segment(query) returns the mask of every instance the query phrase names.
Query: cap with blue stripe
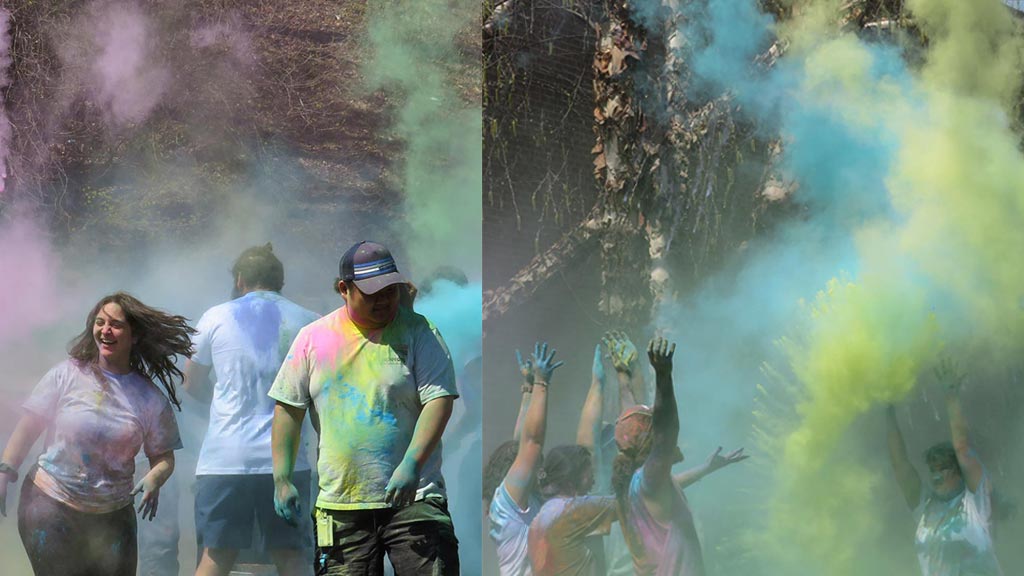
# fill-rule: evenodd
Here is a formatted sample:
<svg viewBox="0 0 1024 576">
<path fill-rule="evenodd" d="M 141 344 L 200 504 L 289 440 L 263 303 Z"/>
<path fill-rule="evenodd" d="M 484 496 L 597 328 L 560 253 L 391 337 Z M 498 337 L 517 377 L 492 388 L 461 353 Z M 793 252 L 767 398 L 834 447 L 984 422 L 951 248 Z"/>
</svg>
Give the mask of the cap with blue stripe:
<svg viewBox="0 0 1024 576">
<path fill-rule="evenodd" d="M 396 262 L 388 249 L 378 243 L 363 241 L 352 246 L 343 256 L 339 265 L 341 279 L 347 282 L 354 282 L 361 292 L 368 294 L 372 294 L 390 285 L 407 282 L 398 270 Z"/>
</svg>

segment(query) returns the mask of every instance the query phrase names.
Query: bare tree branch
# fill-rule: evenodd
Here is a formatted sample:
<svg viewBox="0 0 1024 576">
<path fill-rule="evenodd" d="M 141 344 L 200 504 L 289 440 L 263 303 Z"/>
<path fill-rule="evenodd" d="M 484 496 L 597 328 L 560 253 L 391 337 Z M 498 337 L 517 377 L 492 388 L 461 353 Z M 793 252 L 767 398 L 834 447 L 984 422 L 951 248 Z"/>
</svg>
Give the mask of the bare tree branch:
<svg viewBox="0 0 1024 576">
<path fill-rule="evenodd" d="M 581 263 L 598 245 L 597 240 L 603 225 L 601 217 L 603 211 L 596 206 L 583 221 L 544 252 L 536 256 L 504 285 L 498 289 L 484 292 L 483 322 L 497 320 L 512 308 L 528 300 L 540 288 L 557 273 L 564 270 L 572 263 Z"/>
</svg>

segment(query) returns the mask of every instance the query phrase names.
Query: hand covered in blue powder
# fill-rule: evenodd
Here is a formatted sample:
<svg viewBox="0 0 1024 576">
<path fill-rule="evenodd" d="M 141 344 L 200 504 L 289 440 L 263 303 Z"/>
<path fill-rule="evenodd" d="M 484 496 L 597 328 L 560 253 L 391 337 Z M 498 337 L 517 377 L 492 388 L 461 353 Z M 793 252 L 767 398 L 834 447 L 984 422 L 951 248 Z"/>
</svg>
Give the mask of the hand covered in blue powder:
<svg viewBox="0 0 1024 576">
<path fill-rule="evenodd" d="M 301 511 L 301 505 L 298 491 L 294 484 L 289 481 L 275 482 L 274 502 L 274 506 L 276 514 L 292 526 L 297 526 Z"/>
<path fill-rule="evenodd" d="M 534 373 L 533 377 L 535 383 L 539 381 L 545 383 L 549 383 L 550 379 L 553 374 L 554 370 L 563 365 L 563 362 L 552 362 L 557 350 L 552 349 L 549 355 L 547 342 L 536 342 L 532 360 L 534 367 Z"/>
<path fill-rule="evenodd" d="M 599 344 L 595 346 L 595 348 L 592 369 L 592 377 L 602 384 L 605 378 L 605 373 L 601 351 L 601 345 Z"/>
<path fill-rule="evenodd" d="M 157 512 L 160 486 L 147 474 L 136 485 L 131 493 L 133 497 L 142 492 L 142 497 L 137 510 L 141 515 L 142 518 L 152 521 Z"/>
<path fill-rule="evenodd" d="M 419 473 L 415 460 L 405 457 L 393 473 L 386 486 L 385 503 L 396 508 L 408 505 L 414 502 L 419 482 Z"/>
<path fill-rule="evenodd" d="M 518 348 L 515 353 L 520 372 L 527 384 L 532 385 L 534 379 L 532 362 L 529 360 L 524 361 Z"/>
</svg>

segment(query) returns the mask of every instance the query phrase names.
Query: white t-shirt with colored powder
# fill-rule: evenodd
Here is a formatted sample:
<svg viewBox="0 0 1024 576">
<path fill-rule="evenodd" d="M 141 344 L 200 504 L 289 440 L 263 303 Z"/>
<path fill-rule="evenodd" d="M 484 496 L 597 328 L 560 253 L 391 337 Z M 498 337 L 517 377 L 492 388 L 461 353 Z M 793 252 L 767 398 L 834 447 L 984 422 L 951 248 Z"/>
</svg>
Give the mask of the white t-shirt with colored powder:
<svg viewBox="0 0 1024 576">
<path fill-rule="evenodd" d="M 212 366 L 215 381 L 209 415 L 209 426 L 200 451 L 196 471 L 197 475 L 270 474 L 273 470 L 270 442 L 275 401 L 267 396 L 276 375 L 293 341 L 301 328 L 317 319 L 318 315 L 271 291 L 254 291 L 234 300 L 212 307 L 199 320 L 193 343 L 195 351 L 192 361 L 205 366 Z M 295 465 L 295 470 L 309 470 L 307 451 L 303 440 Z"/>
<path fill-rule="evenodd" d="M 495 491 L 489 510 L 489 534 L 496 545 L 500 576 L 528 576 L 532 574 L 528 550 L 528 533 L 530 524 L 540 509 L 541 503 L 536 496 L 530 495 L 527 508 L 522 511 L 508 492 L 504 480 Z"/>
<path fill-rule="evenodd" d="M 182 448 L 177 422 L 170 401 L 152 381 L 135 372 L 125 375 L 112 374 L 69 359 L 52 368 L 37 385 L 22 407 L 47 422 L 46 448 L 39 458 L 35 484 L 47 495 L 79 511 L 98 514 L 112 512 L 132 504 L 136 455 L 142 448 L 147 457 L 155 457 Z"/>
<path fill-rule="evenodd" d="M 318 472 L 321 489 L 316 506 L 333 510 L 388 508 L 385 497 L 387 483 L 408 449 L 420 413 L 427 402 L 442 397 L 458 397 L 451 357 L 440 335 L 425 317 L 403 307 L 390 324 L 381 329 L 364 333 L 351 320 L 346 309 L 342 307 L 300 331 L 270 391 L 270 397 L 283 403 L 302 408 L 315 407 L 320 419 Z M 446 494 L 441 469 L 442 447 L 438 444 L 422 468 L 415 500 Z"/>
<path fill-rule="evenodd" d="M 965 488 L 961 493 L 947 501 L 937 498 L 929 487 L 923 485 L 921 501 L 915 511 L 918 522 L 915 539 L 921 571 L 924 576 L 1001 576 L 1002 572 L 996 558 L 991 533 L 992 523 L 991 493 L 988 475 L 985 471 L 977 489 L 974 493 Z"/>
</svg>

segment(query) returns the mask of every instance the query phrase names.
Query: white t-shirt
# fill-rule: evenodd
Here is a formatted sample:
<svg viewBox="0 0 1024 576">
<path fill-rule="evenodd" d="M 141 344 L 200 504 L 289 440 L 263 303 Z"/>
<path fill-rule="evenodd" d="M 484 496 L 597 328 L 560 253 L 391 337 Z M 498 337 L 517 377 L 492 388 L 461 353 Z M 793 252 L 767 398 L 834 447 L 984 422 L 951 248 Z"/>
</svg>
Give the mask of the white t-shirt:
<svg viewBox="0 0 1024 576">
<path fill-rule="evenodd" d="M 528 532 L 530 524 L 541 507 L 539 499 L 532 495 L 528 498 L 528 508 L 522 511 L 509 493 L 503 481 L 495 491 L 489 510 L 489 535 L 496 544 L 500 576 L 528 576 L 532 574 L 528 550 Z"/>
<path fill-rule="evenodd" d="M 976 491 L 972 492 L 965 488 L 961 493 L 947 501 L 937 498 L 928 486 L 922 486 L 922 499 L 914 513 L 919 519 L 915 540 L 920 565 L 923 576 L 1000 576 L 1002 572 L 995 556 L 991 532 L 991 493 L 987 471 L 984 473 Z"/>
<path fill-rule="evenodd" d="M 102 371 L 97 376 L 92 367 L 68 359 L 49 370 L 23 405 L 26 410 L 44 419 L 48 425 L 45 450 L 39 457 L 35 483 L 47 495 L 79 511 L 90 513 L 108 513 L 132 504 L 131 491 L 134 485 L 135 457 L 141 448 L 147 457 L 156 457 L 182 447 L 173 409 L 168 399 L 154 383 L 136 372 L 120 375 Z"/>
<path fill-rule="evenodd" d="M 386 485 L 408 449 L 423 406 L 438 397 L 458 397 L 451 357 L 440 335 L 427 319 L 403 306 L 394 320 L 384 328 L 363 332 L 352 321 L 344 307 L 301 329 L 270 391 L 270 396 L 283 403 L 302 408 L 315 407 L 320 419 L 318 471 L 320 490 L 316 506 L 324 509 L 345 510 L 387 508 Z M 443 449 L 439 443 L 422 467 L 415 500 L 433 496 L 445 497 L 446 492 L 441 469 Z"/>
<path fill-rule="evenodd" d="M 209 309 L 199 320 L 193 343 L 195 348 L 194 363 L 212 367 L 215 380 L 209 416 L 209 427 L 198 458 L 196 475 L 272 474 L 272 460 L 270 444 L 272 419 L 275 402 L 267 394 L 292 343 L 301 328 L 317 319 L 318 315 L 291 302 L 276 292 L 254 291 L 236 299 Z M 306 445 L 303 437 L 294 470 L 309 470 Z"/>
</svg>

